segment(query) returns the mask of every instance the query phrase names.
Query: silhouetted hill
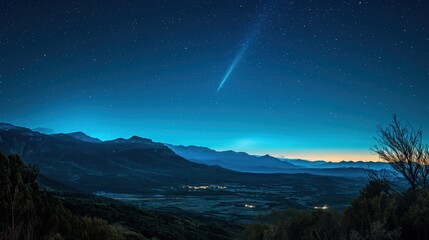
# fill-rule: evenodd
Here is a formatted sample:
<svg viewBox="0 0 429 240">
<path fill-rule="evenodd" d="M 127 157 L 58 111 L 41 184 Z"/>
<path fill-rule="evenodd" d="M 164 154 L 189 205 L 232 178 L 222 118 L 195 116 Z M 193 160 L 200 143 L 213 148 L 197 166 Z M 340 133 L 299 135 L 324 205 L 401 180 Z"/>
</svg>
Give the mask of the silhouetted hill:
<svg viewBox="0 0 429 240">
<path fill-rule="evenodd" d="M 152 188 L 159 188 L 185 185 L 190 184 L 214 184 L 237 183 L 250 185 L 279 183 L 293 185 L 298 188 L 302 185 L 312 185 L 316 188 L 324 188 L 335 183 L 339 185 L 346 183 L 347 179 L 324 177 L 301 174 L 262 174 L 264 175 L 237 172 L 216 166 L 209 166 L 189 161 L 179 156 L 163 144 L 135 136 L 128 139 L 119 139 L 103 142 L 82 140 L 71 135 L 63 134 L 48 135 L 8 124 L 0 124 L 0 151 L 6 153 L 19 153 L 27 163 L 37 164 L 43 176 L 62 186 L 89 192 L 101 191 L 123 193 L 133 193 L 144 192 Z M 266 161 L 276 162 L 276 159 L 267 156 L 260 158 Z M 285 163 L 289 166 L 293 167 L 293 165 Z"/>
</svg>

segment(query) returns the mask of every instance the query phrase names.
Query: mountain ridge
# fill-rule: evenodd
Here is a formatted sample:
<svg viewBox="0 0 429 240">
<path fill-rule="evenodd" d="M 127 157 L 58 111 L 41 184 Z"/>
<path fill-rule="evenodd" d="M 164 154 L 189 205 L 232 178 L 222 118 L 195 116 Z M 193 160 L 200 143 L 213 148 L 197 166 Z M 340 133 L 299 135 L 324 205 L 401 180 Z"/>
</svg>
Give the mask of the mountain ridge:
<svg viewBox="0 0 429 240">
<path fill-rule="evenodd" d="M 38 165 L 42 175 L 49 179 L 65 186 L 87 192 L 102 191 L 108 192 L 129 193 L 144 192 L 151 188 L 159 188 L 198 184 L 238 183 L 247 185 L 258 184 L 286 183 L 301 184 L 322 184 L 334 181 L 347 182 L 348 180 L 326 176 L 308 175 L 300 173 L 290 174 L 273 173 L 260 175 L 253 173 L 239 172 L 217 166 L 209 166 L 205 164 L 192 162 L 178 155 L 164 144 L 151 141 L 153 140 L 137 137 L 131 137 L 127 139 L 116 139 L 111 141 L 89 142 L 76 139 L 69 135 L 50 135 L 34 132 L 28 128 L 16 127 L 12 125 L 0 125 L 6 127 L 0 128 L 0 151 L 7 154 L 19 153 L 25 162 Z"/>
<path fill-rule="evenodd" d="M 230 150 L 226 151 L 218 151 L 205 147 L 200 147 L 192 145 L 189 146 L 165 144 L 177 154 L 191 161 L 202 163 L 209 165 L 218 165 L 225 168 L 237 171 L 245 172 L 264 173 L 306 173 L 320 175 L 335 176 L 364 177 L 367 173 L 367 169 L 381 170 L 389 167 L 386 163 L 374 162 L 359 162 L 345 161 L 336 163 L 325 161 L 311 161 L 299 159 L 282 159 L 273 157 L 269 155 L 256 156 L 241 152 L 235 152 Z"/>
</svg>

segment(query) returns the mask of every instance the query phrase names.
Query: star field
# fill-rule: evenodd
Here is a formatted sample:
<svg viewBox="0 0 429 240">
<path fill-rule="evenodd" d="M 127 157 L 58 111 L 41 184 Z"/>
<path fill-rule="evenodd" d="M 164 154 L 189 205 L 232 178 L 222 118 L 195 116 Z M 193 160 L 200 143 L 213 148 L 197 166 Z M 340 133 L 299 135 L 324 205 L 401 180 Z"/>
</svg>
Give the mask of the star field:
<svg viewBox="0 0 429 240">
<path fill-rule="evenodd" d="M 429 135 L 429 3 L 425 1 L 261 1 L 254 0 L 214 1 L 83 1 L 1 1 L 0 10 L 0 121 L 33 128 L 46 127 L 58 132 L 82 131 L 103 139 L 138 135 L 173 144 L 200 145 L 222 150 L 230 149 L 259 154 L 267 153 L 279 156 L 334 160 L 375 160 L 369 152 L 377 124 L 387 124 L 395 112 L 404 120 L 423 128 L 427 140 Z M 260 17 L 266 14 L 256 37 L 217 94 L 216 90 Z"/>
</svg>

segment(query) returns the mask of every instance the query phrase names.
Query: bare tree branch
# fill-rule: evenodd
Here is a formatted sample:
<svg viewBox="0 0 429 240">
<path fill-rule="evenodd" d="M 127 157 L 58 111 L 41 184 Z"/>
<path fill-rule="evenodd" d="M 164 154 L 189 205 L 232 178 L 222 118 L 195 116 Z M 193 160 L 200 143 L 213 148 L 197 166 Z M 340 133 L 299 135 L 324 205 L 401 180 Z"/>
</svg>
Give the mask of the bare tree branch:
<svg viewBox="0 0 429 240">
<path fill-rule="evenodd" d="M 389 163 L 392 168 L 403 176 L 413 190 L 427 186 L 427 179 L 429 175 L 429 153 L 428 146 L 422 143 L 422 129 L 420 128 L 416 130 L 408 124 L 407 126 L 403 126 L 396 115 L 393 116 L 393 121 L 387 128 L 378 127 L 378 135 L 375 139 L 377 144 L 371 150 L 378 155 L 380 159 Z"/>
</svg>

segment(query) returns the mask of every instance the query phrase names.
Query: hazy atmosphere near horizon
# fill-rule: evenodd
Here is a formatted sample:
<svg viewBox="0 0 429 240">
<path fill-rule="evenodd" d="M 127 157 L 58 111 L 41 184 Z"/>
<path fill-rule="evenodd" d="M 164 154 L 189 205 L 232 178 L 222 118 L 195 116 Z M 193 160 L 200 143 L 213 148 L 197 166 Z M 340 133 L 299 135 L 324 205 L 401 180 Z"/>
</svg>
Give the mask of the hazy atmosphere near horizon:
<svg viewBox="0 0 429 240">
<path fill-rule="evenodd" d="M 429 135 L 429 36 L 428 1 L 407 0 L 391 1 L 285 1 L 281 0 L 169 1 L 75 1 L 0 1 L 0 121 L 30 128 L 44 128 L 52 133 L 81 131 L 103 140 L 136 135 L 165 143 L 204 146 L 219 150 L 243 151 L 254 154 L 268 154 L 285 158 L 320 159 L 332 161 L 349 160 L 378 160 L 370 151 L 377 126 L 389 124 L 395 112 L 404 121 L 423 128 L 426 143 Z"/>
</svg>

